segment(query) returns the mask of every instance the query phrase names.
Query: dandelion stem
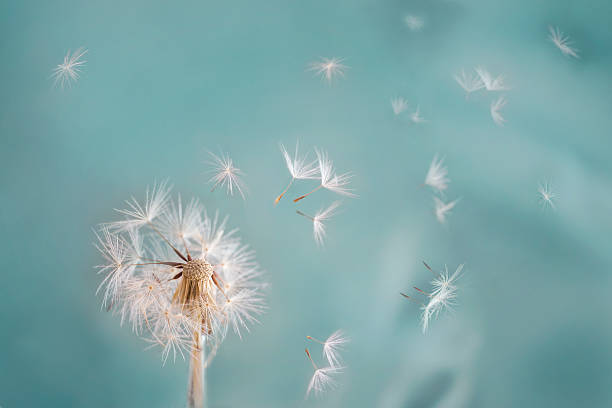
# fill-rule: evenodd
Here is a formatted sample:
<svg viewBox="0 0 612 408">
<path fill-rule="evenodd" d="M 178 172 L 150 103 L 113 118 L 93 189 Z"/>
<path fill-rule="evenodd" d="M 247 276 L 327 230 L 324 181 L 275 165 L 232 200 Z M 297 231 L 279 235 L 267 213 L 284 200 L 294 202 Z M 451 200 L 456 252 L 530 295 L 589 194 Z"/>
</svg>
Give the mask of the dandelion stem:
<svg viewBox="0 0 612 408">
<path fill-rule="evenodd" d="M 205 392 L 205 361 L 204 357 L 205 351 L 205 342 L 200 332 L 196 331 L 194 334 L 194 347 L 191 353 L 190 366 L 190 374 L 187 398 L 187 404 L 188 408 L 204 408 Z"/>
<path fill-rule="evenodd" d="M 296 213 L 300 215 L 313 221 L 314 221 L 314 218 L 298 210 L 296 210 Z"/>
<path fill-rule="evenodd" d="M 299 197 L 293 200 L 294 203 L 299 201 L 305 198 L 309 195 L 313 193 L 322 187 L 324 186 L 321 184 L 310 192 Z"/>
<path fill-rule="evenodd" d="M 314 341 L 320 344 L 325 344 L 325 343 L 317 339 L 310 336 L 306 336 L 307 339 Z"/>
<path fill-rule="evenodd" d="M 275 200 L 275 205 L 278 203 L 291 186 L 294 180 L 295 180 L 293 177 L 287 186 L 283 191 Z"/>
</svg>

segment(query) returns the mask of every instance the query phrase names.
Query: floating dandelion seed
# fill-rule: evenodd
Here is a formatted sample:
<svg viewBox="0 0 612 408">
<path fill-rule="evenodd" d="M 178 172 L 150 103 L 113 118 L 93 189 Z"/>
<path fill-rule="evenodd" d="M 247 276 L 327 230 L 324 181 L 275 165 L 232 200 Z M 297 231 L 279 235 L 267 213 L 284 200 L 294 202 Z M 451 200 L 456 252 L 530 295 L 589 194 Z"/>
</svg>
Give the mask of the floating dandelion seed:
<svg viewBox="0 0 612 408">
<path fill-rule="evenodd" d="M 549 34 L 548 39 L 553 42 L 556 47 L 561 51 L 564 56 L 570 56 L 575 58 L 579 58 L 578 51 L 577 49 L 573 47 L 573 43 L 570 38 L 566 35 L 557 27 L 549 26 Z"/>
<path fill-rule="evenodd" d="M 323 345 L 323 354 L 326 359 L 331 367 L 341 367 L 342 360 L 340 354 L 343 351 L 345 344 L 349 342 L 349 340 L 344 334 L 342 330 L 337 330 L 328 337 L 326 341 L 321 341 L 308 335 L 307 338 L 308 339 Z"/>
<path fill-rule="evenodd" d="M 299 197 L 293 200 L 295 202 L 300 201 L 321 188 L 324 188 L 342 195 L 350 197 L 355 197 L 355 194 L 347 187 L 353 174 L 347 173 L 337 175 L 333 166 L 333 162 L 328 157 L 327 152 L 315 149 L 319 165 L 319 174 L 321 178 L 321 184 L 310 192 Z"/>
<path fill-rule="evenodd" d="M 407 27 L 412 31 L 419 31 L 423 28 L 425 24 L 423 19 L 420 17 L 413 15 L 407 15 L 404 19 L 404 21 Z"/>
<path fill-rule="evenodd" d="M 499 76 L 495 78 L 485 69 L 481 67 L 475 69 L 478 75 L 483 83 L 486 90 L 491 91 L 502 91 L 511 89 L 505 83 L 505 79 L 503 75 L 499 75 Z"/>
<path fill-rule="evenodd" d="M 318 169 L 316 161 L 308 162 L 306 156 L 300 157 L 298 153 L 298 145 L 296 142 L 295 155 L 293 160 L 283 145 L 281 143 L 280 148 L 286 163 L 286 165 L 292 177 L 288 185 L 283 191 L 275 200 L 275 204 L 277 204 L 288 190 L 296 179 L 317 179 L 319 169 Z"/>
<path fill-rule="evenodd" d="M 478 74 L 474 75 L 466 74 L 464 70 L 462 70 L 460 75 L 454 75 L 455 81 L 463 88 L 466 93 L 466 100 L 470 94 L 481 89 L 485 87 L 484 83 Z"/>
<path fill-rule="evenodd" d="M 491 103 L 490 109 L 490 113 L 493 120 L 497 125 L 502 126 L 504 125 L 505 120 L 500 111 L 507 103 L 505 97 L 501 96 Z"/>
<path fill-rule="evenodd" d="M 306 396 L 307 398 L 313 392 L 316 398 L 320 396 L 324 393 L 329 390 L 336 388 L 337 383 L 333 376 L 342 372 L 343 367 L 337 367 L 333 366 L 320 368 L 315 364 L 307 347 L 305 351 L 313 367 L 314 371 L 313 376 L 312 376 L 307 389 Z"/>
<path fill-rule="evenodd" d="M 98 290 L 103 294 L 102 304 L 120 316 L 122 323 L 126 322 L 153 347 L 162 347 L 162 360 L 190 357 L 191 364 L 188 407 L 203 407 L 204 370 L 230 328 L 240 337 L 242 328 L 248 330 L 248 325 L 257 322 L 256 316 L 264 311 L 263 298 L 259 289 L 263 286 L 257 280 L 261 274 L 253 253 L 236 235 L 236 230 L 226 230 L 226 220 L 219 221 L 218 214 L 211 218 L 196 199 L 184 206 L 179 197 L 175 203 L 169 200 L 169 188 L 163 183 L 148 191 L 144 205 L 134 199 L 128 202 L 129 209 L 118 211 L 127 219 L 100 225 L 97 246 L 106 262 L 97 268 L 104 277 Z M 207 360 L 203 357 L 207 348 L 214 350 Z"/>
<path fill-rule="evenodd" d="M 400 97 L 396 98 L 391 99 L 391 103 L 392 109 L 395 115 L 398 115 L 408 109 L 408 103 L 404 98 Z"/>
<path fill-rule="evenodd" d="M 52 76 L 54 79 L 54 85 L 59 84 L 63 89 L 66 85 L 71 86 L 72 82 L 76 82 L 79 78 L 81 71 L 81 69 L 87 61 L 81 59 L 89 51 L 82 47 L 71 54 L 69 50 L 64 58 L 63 63 L 54 68 Z"/>
<path fill-rule="evenodd" d="M 342 64 L 344 58 L 321 58 L 320 62 L 314 62 L 310 64 L 309 69 L 316 72 L 316 74 L 320 75 L 330 83 L 331 83 L 335 76 L 344 76 L 344 72 L 348 67 Z"/>
<path fill-rule="evenodd" d="M 553 191 L 552 186 L 548 183 L 542 183 L 538 188 L 538 192 L 541 204 L 543 208 L 549 207 L 555 210 L 555 205 L 554 201 L 557 199 L 557 194 Z"/>
<path fill-rule="evenodd" d="M 456 281 L 461 277 L 461 273 L 463 269 L 463 264 L 458 266 L 454 273 L 450 275 L 446 266 L 444 272 L 440 273 L 435 272 L 427 263 L 423 262 L 427 269 L 431 271 L 436 276 L 431 282 L 433 290 L 428 293 L 416 287 L 413 288 L 428 298 L 427 303 L 421 303 L 421 324 L 423 333 L 427 332 L 431 320 L 437 318 L 442 311 L 446 309 L 451 311 L 456 303 L 456 294 L 457 290 Z M 418 303 L 415 299 L 401 292 L 401 295 Z"/>
<path fill-rule="evenodd" d="M 434 196 L 435 210 L 435 214 L 437 219 L 441 224 L 445 223 L 447 215 L 449 215 L 459 200 L 459 199 L 446 203 L 437 197 Z"/>
<path fill-rule="evenodd" d="M 443 166 L 444 158 L 438 160 L 438 157 L 436 153 L 431 163 L 427 174 L 425 179 L 424 184 L 429 186 L 441 193 L 446 190 L 450 181 L 447 177 L 448 172 L 446 167 Z"/>
<path fill-rule="evenodd" d="M 218 186 L 225 187 L 228 194 L 233 196 L 235 190 L 245 199 L 244 191 L 244 184 L 241 178 L 244 174 L 239 168 L 235 167 L 231 158 L 226 154 L 221 154 L 221 157 L 211 153 L 210 154 L 213 160 L 210 162 L 214 167 L 212 171 L 214 174 L 209 181 L 215 183 L 210 191 L 214 191 Z"/>
<path fill-rule="evenodd" d="M 321 246 L 324 244 L 324 239 L 326 235 L 325 222 L 331 218 L 336 213 L 336 209 L 340 206 L 340 202 L 336 201 L 327 208 L 319 211 L 314 216 L 310 216 L 298 210 L 297 213 L 302 216 L 309 219 L 313 222 L 313 232 L 316 243 Z"/>
<path fill-rule="evenodd" d="M 422 117 L 420 113 L 420 107 L 417 105 L 416 111 L 411 114 L 410 117 L 412 122 L 416 124 L 424 123 L 426 122 L 425 118 Z"/>
</svg>

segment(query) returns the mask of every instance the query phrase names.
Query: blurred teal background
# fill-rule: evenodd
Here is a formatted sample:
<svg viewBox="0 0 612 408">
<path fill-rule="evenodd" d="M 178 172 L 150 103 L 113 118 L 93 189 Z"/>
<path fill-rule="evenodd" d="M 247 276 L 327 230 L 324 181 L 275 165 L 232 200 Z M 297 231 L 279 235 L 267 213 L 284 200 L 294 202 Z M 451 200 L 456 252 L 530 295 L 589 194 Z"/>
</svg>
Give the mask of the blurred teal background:
<svg viewBox="0 0 612 408">
<path fill-rule="evenodd" d="M 115 317 L 101 310 L 95 291 L 100 280 L 93 267 L 102 261 L 92 244 L 95 224 L 119 218 L 113 211 L 132 195 L 142 199 L 147 185 L 167 177 L 184 197 L 198 196 L 210 210 L 219 209 L 254 248 L 269 280 L 268 311 L 245 339 L 228 338 L 209 371 L 209 407 L 603 407 L 612 405 L 611 233 L 612 225 L 612 114 L 612 3 L 600 1 L 294 1 L 176 2 L 126 1 L 5 1 L 0 4 L 1 107 L 0 116 L 0 214 L 3 282 L 0 286 L 0 407 L 183 407 L 188 363 L 166 364 Z M 292 147 L 298 138 L 304 148 L 326 148 L 340 171 L 352 171 L 359 198 L 344 200 L 342 212 L 329 223 L 326 248 L 316 248 L 309 222 L 295 214 L 296 207 L 310 214 L 338 197 L 321 191 L 296 205 L 289 199 L 309 190 L 313 183 L 299 182 L 276 208 L 272 202 L 289 180 L 277 143 Z M 430 277 L 421 260 L 439 268 L 466 263 L 457 310 L 433 323 L 428 335 L 420 332 L 418 306 L 398 295 L 415 285 L 426 287 Z M 304 354 L 307 334 L 321 338 L 342 327 L 352 338 L 339 388 L 319 400 L 302 400 L 312 370 Z M 451 75 L 480 65 L 505 76 L 513 89 L 507 92 L 506 127 L 496 127 L 489 115 L 489 102 L 498 95 L 482 92 L 467 100 Z M 244 202 L 207 186 L 206 149 L 227 151 L 244 173 L 250 192 Z M 447 198 L 462 198 L 444 227 L 435 220 L 431 191 L 419 187 L 435 153 L 445 156 L 451 182 Z M 81 79 L 70 89 L 53 88 L 49 75 L 67 51 L 82 46 L 89 48 Z M 320 57 L 344 57 L 347 75 L 329 87 L 306 68 Z M 579 60 L 565 58 L 547 39 L 549 23 L 570 35 L 582 53 Z M 430 122 L 417 126 L 393 115 L 389 101 L 394 96 L 404 96 Z M 543 211 L 538 203 L 537 188 L 541 181 L 551 181 L 559 197 L 556 211 Z M 410 32 L 403 20 L 408 13 L 425 18 L 421 32 Z"/>
</svg>

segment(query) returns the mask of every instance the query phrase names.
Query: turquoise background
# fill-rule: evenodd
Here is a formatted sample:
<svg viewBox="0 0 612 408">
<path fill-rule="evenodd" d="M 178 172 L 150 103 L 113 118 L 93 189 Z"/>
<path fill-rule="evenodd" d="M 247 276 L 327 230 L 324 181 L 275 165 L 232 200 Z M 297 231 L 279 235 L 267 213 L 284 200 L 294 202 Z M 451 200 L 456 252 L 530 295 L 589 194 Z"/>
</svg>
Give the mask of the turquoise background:
<svg viewBox="0 0 612 408">
<path fill-rule="evenodd" d="M 0 139 L 0 245 L 3 282 L 0 286 L 0 405 L 4 407 L 182 407 L 185 401 L 187 362 L 162 365 L 160 357 L 111 315 L 102 311 L 94 293 L 100 280 L 93 267 L 102 261 L 93 246 L 92 226 L 119 218 L 113 211 L 132 195 L 142 199 L 147 185 L 167 177 L 184 197 L 198 196 L 210 210 L 219 209 L 252 245 L 267 273 L 269 310 L 242 342 L 234 336 L 226 341 L 209 372 L 209 407 L 599 407 L 612 406 L 611 231 L 612 7 L 609 1 L 281 1 L 174 2 L 126 1 L 3 1 L 0 5 Z M 295 214 L 296 207 L 310 214 L 338 197 L 321 191 L 296 205 L 286 198 L 275 208 L 272 202 L 289 180 L 277 143 L 292 147 L 298 138 L 304 148 L 326 148 L 340 171 L 353 171 L 358 199 L 345 199 L 342 212 L 329 223 L 327 247 L 316 248 L 308 221 Z M 425 336 L 419 331 L 419 307 L 398 295 L 415 285 L 426 287 L 430 277 L 421 260 L 439 268 L 466 263 L 456 313 L 439 318 Z M 307 335 L 323 338 L 340 327 L 352 337 L 339 387 L 320 400 L 303 400 L 311 369 L 303 351 Z M 488 113 L 494 94 L 482 92 L 467 100 L 451 75 L 481 65 L 508 76 L 506 127 L 495 126 Z M 245 173 L 249 191 L 246 202 L 207 186 L 207 149 L 227 151 Z M 434 153 L 445 156 L 451 180 L 447 198 L 462 197 L 446 226 L 439 225 L 433 214 L 432 192 L 420 187 Z M 69 90 L 53 88 L 49 75 L 67 51 L 83 45 L 89 49 L 81 80 Z M 329 86 L 306 69 L 320 57 L 345 57 L 347 76 Z M 405 96 L 430 122 L 417 126 L 393 115 L 389 101 L 394 96 Z M 547 39 L 549 23 L 573 37 L 582 59 L 566 59 Z M 559 197 L 556 211 L 542 211 L 536 191 L 541 181 L 551 181 Z M 411 33 L 402 20 L 407 13 L 424 17 L 424 30 Z M 294 185 L 287 198 L 309 191 L 315 183 L 304 182 Z"/>
</svg>

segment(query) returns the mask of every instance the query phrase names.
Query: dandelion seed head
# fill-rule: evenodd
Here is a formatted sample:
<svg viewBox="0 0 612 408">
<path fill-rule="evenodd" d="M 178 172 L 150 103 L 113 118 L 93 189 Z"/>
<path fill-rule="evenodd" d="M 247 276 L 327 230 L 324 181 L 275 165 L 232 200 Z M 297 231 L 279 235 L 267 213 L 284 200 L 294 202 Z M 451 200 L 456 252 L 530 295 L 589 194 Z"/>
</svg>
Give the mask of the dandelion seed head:
<svg viewBox="0 0 612 408">
<path fill-rule="evenodd" d="M 337 382 L 334 377 L 334 376 L 342 372 L 342 368 L 338 367 L 325 367 L 315 369 L 308 386 L 306 394 L 307 398 L 310 394 L 314 394 L 315 397 L 319 397 L 327 391 L 335 389 L 337 386 Z"/>
<path fill-rule="evenodd" d="M 345 344 L 350 340 L 346 337 L 342 330 L 337 330 L 329 336 L 323 345 L 323 355 L 327 360 L 330 366 L 335 367 L 341 367 L 342 360 L 340 354 L 344 349 Z"/>
<path fill-rule="evenodd" d="M 422 116 L 421 115 L 419 106 L 417 106 L 416 110 L 410 116 L 412 122 L 416 124 L 425 123 L 426 121 L 424 117 Z"/>
<path fill-rule="evenodd" d="M 503 91 L 511 89 L 505 82 L 505 77 L 502 75 L 497 76 L 499 77 L 494 78 L 491 73 L 482 67 L 477 67 L 475 70 L 480 79 L 484 85 L 485 89 L 488 91 Z"/>
<path fill-rule="evenodd" d="M 327 152 L 317 149 L 315 149 L 319 164 L 319 172 L 321 179 L 321 186 L 336 193 L 350 197 L 354 197 L 355 195 L 348 187 L 350 181 L 352 177 L 352 173 L 336 174 L 333 163 L 329 158 Z"/>
<path fill-rule="evenodd" d="M 454 75 L 455 81 L 463 88 L 466 93 L 466 98 L 472 93 L 481 89 L 482 89 L 486 86 L 478 74 L 472 75 L 466 74 L 465 70 L 462 70 L 460 75 Z"/>
<path fill-rule="evenodd" d="M 288 169 L 293 179 L 316 179 L 319 172 L 316 161 L 308 161 L 307 155 L 300 157 L 298 153 L 298 144 L 296 143 L 295 153 L 293 159 L 282 144 L 280 146 L 281 151 L 285 160 Z"/>
<path fill-rule="evenodd" d="M 104 305 L 121 316 L 121 322 L 129 323 L 137 334 L 145 338 L 151 347 L 161 347 L 163 361 L 184 357 L 200 346 L 193 334 L 206 339 L 205 344 L 216 347 L 224 338 L 230 327 L 241 337 L 241 328 L 248 330 L 248 325 L 258 322 L 255 316 L 264 311 L 264 299 L 259 290 L 265 285 L 258 280 L 263 273 L 256 261 L 254 252 L 242 243 L 235 229 L 227 229 L 227 218 L 220 218 L 217 212 L 212 218 L 198 201 L 192 200 L 185 205 L 180 198 L 175 201 L 169 199 L 169 189 L 156 187 L 148 192 L 144 205 L 133 199 L 129 210 L 119 212 L 128 218 L 118 223 L 102 224 L 99 229 L 97 246 L 106 262 L 98 270 L 104 277 L 100 286 Z"/>
</svg>

